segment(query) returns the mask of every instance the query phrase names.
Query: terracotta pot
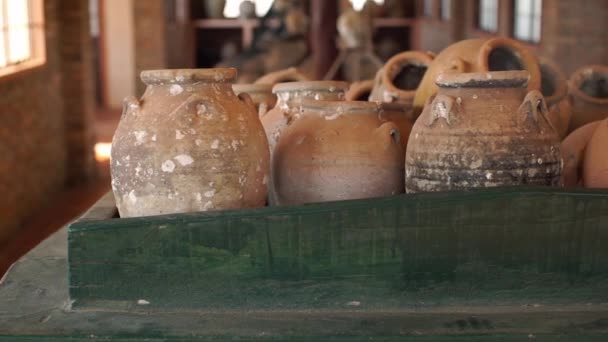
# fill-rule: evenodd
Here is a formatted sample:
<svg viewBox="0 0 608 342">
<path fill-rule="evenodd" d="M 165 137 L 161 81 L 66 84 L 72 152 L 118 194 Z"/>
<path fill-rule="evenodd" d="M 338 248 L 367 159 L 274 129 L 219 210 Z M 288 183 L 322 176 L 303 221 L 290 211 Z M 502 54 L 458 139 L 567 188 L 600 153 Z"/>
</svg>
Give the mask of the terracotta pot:
<svg viewBox="0 0 608 342">
<path fill-rule="evenodd" d="M 274 108 L 260 118 L 264 127 L 268 140 L 271 154 L 281 133 L 281 132 L 293 119 L 294 115 L 299 109 L 299 105 L 301 101 L 306 99 L 319 100 L 344 100 L 346 90 L 348 89 L 348 84 L 344 82 L 330 81 L 308 81 L 304 82 L 294 82 L 280 83 L 274 86 L 273 91 L 277 96 L 278 100 Z"/>
<path fill-rule="evenodd" d="M 404 152 L 407 150 L 407 144 L 415 121 L 413 118 L 413 113 L 411 107 L 408 105 L 400 103 L 378 103 L 381 109 L 379 115 L 380 120 L 384 122 L 392 122 L 398 126 L 402 148 Z"/>
<path fill-rule="evenodd" d="M 605 119 L 599 123 L 592 136 L 587 146 L 585 153 L 583 172 L 583 178 L 585 187 L 590 188 L 599 188 L 608 189 L 608 119 Z"/>
<path fill-rule="evenodd" d="M 417 88 L 422 80 L 427 69 L 433 60 L 433 56 L 425 52 L 417 51 L 407 51 L 398 54 L 389 59 L 377 74 L 370 100 L 382 102 L 398 102 L 412 105 Z"/>
<path fill-rule="evenodd" d="M 570 123 L 572 112 L 571 104 L 568 95 L 568 84 L 564 75 L 558 66 L 550 60 L 540 57 L 539 62 L 541 73 L 541 91 L 546 101 L 549 112 L 548 117 L 562 140 L 566 137 Z"/>
<path fill-rule="evenodd" d="M 527 90 L 540 90 L 541 77 L 537 58 L 531 51 L 518 41 L 500 36 L 499 38 L 465 40 L 452 44 L 437 55 L 427 70 L 416 92 L 414 103 L 415 113 L 417 115 L 422 112 L 423 107 L 427 100 L 439 90 L 435 82 L 439 75 L 446 72 L 463 73 L 520 70 L 527 70 L 530 74 L 530 79 L 527 86 Z"/>
<path fill-rule="evenodd" d="M 296 68 L 292 67 L 287 69 L 273 72 L 267 74 L 258 79 L 253 83 L 258 84 L 267 84 L 274 85 L 278 83 L 293 82 L 298 82 L 309 81 L 310 79 Z"/>
<path fill-rule="evenodd" d="M 279 141 L 273 159 L 273 180 L 276 187 L 278 204 L 293 204 L 374 197 L 393 195 L 403 191 L 403 168 L 404 154 L 400 143 L 398 126 L 391 122 L 384 122 L 379 117 L 382 111 L 381 106 L 377 103 L 357 101 L 303 101 L 301 117 L 286 129 Z"/>
<path fill-rule="evenodd" d="M 226 2 L 226 0 L 205 0 L 204 3 L 205 8 L 205 12 L 208 18 L 212 18 L 217 19 L 224 18 L 223 14 Z"/>
<path fill-rule="evenodd" d="M 242 93 L 246 93 L 250 96 L 258 111 L 260 117 L 267 113 L 270 109 L 274 108 L 277 101 L 276 95 L 272 93 L 272 85 L 266 84 L 236 84 L 232 86 L 232 88 L 236 95 L 240 95 Z"/>
<path fill-rule="evenodd" d="M 602 65 L 594 65 L 581 68 L 574 73 L 570 79 L 570 93 L 572 101 L 572 117 L 570 125 L 570 132 L 581 126 L 593 121 L 602 120 L 608 117 L 608 66 Z"/>
<path fill-rule="evenodd" d="M 547 109 L 541 93 L 535 90 L 525 93 L 530 73 L 523 71 L 504 72 L 466 73 L 447 73 L 438 77 L 439 92 L 430 99 L 422 114 L 415 123 L 408 144 L 406 156 L 406 190 L 413 193 L 418 192 L 460 190 L 472 188 L 526 184 L 545 185 L 560 185 L 561 162 L 559 139 L 547 117 Z"/>
<path fill-rule="evenodd" d="M 363 80 L 365 81 L 360 81 L 352 83 L 351 84 L 349 89 L 346 93 L 345 98 L 348 101 L 368 101 L 374 84 L 374 80 Z"/>
<path fill-rule="evenodd" d="M 562 172 L 562 184 L 566 187 L 570 187 L 583 186 L 582 177 L 582 170 L 586 147 L 593 134 L 601 121 L 595 121 L 578 128 L 567 136 L 561 144 L 561 154 L 564 164 Z"/>
<path fill-rule="evenodd" d="M 266 200 L 269 159 L 267 140 L 252 101 L 246 93 L 237 98 L 230 86 L 237 74 L 235 69 L 180 69 L 145 71 L 140 75 L 147 88 L 141 100 L 130 97 L 125 100 L 122 117 L 113 139 L 111 157 L 112 186 L 120 216 L 127 217 L 263 206 Z"/>
</svg>

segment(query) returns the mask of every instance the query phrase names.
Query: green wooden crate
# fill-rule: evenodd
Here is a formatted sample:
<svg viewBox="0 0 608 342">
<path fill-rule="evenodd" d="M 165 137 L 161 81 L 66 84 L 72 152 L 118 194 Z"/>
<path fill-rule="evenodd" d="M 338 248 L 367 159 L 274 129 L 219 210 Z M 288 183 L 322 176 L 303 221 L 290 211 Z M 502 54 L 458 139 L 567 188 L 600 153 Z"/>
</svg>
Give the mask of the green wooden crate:
<svg viewBox="0 0 608 342">
<path fill-rule="evenodd" d="M 569 191 L 545 188 L 480 189 L 470 192 L 422 194 L 298 206 L 118 219 L 111 195 L 107 196 L 86 215 L 69 227 L 69 289 L 74 310 L 124 310 L 129 312 L 204 313 L 217 316 L 207 326 L 222 326 L 234 336 L 249 336 L 257 331 L 267 331 L 278 336 L 397 336 L 419 331 L 425 334 L 449 335 L 454 334 L 526 334 L 531 331 L 547 334 L 608 334 L 608 191 Z"/>
</svg>

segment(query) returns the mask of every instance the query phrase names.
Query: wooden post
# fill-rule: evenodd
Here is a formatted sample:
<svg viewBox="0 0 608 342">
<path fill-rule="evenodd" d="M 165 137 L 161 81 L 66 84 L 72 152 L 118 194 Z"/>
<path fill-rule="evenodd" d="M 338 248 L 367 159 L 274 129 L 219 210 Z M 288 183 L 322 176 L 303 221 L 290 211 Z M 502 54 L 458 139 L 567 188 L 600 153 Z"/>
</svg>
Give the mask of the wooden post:
<svg viewBox="0 0 608 342">
<path fill-rule="evenodd" d="M 337 32 L 336 23 L 338 12 L 338 5 L 337 1 L 318 0 L 313 0 L 310 2 L 311 24 L 311 28 L 310 41 L 312 56 L 315 68 L 315 73 L 316 79 L 322 79 L 324 75 L 330 68 L 337 54 L 336 45 Z"/>
</svg>

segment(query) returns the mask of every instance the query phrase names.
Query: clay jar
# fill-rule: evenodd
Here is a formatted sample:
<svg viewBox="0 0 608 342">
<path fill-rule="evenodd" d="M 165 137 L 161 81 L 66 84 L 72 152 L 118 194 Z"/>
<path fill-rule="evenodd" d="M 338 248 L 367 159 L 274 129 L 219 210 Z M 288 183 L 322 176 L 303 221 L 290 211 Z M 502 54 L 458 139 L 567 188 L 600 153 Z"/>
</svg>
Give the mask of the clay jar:
<svg viewBox="0 0 608 342">
<path fill-rule="evenodd" d="M 410 193 L 437 191 L 462 190 L 472 188 L 527 184 L 536 185 L 559 185 L 560 180 L 561 164 L 559 139 L 547 117 L 547 109 L 541 92 L 534 90 L 527 93 L 526 88 L 530 73 L 523 71 L 472 73 L 459 74 L 449 73 L 438 76 L 439 92 L 429 100 L 422 114 L 415 123 L 409 140 L 406 156 L 406 191 Z"/>
<path fill-rule="evenodd" d="M 592 136 L 586 148 L 583 169 L 583 178 L 585 187 L 590 188 L 601 188 L 608 189 L 608 118 L 599 123 Z"/>
<path fill-rule="evenodd" d="M 240 95 L 242 93 L 247 93 L 251 98 L 257 109 L 258 113 L 260 117 L 265 114 L 276 105 L 277 99 L 276 95 L 272 93 L 272 85 L 266 84 L 236 84 L 232 86 L 232 88 L 236 95 Z"/>
<path fill-rule="evenodd" d="M 264 127 L 268 140 L 271 154 L 281 133 L 281 132 L 293 118 L 294 110 L 299 110 L 299 103 L 303 100 L 307 99 L 318 100 L 344 100 L 345 93 L 348 88 L 348 84 L 344 82 L 330 81 L 306 81 L 304 82 L 294 82 L 280 83 L 274 86 L 273 91 L 277 96 L 278 100 L 276 106 L 266 114 L 261 117 L 261 121 Z"/>
<path fill-rule="evenodd" d="M 562 72 L 556 64 L 545 58 L 539 58 L 541 74 L 541 91 L 545 99 L 549 111 L 548 116 L 559 136 L 561 140 L 567 135 L 571 117 L 571 104 L 568 95 L 568 84 L 566 79 Z"/>
<path fill-rule="evenodd" d="M 380 117 L 382 110 L 379 104 L 371 102 L 347 101 L 302 101 L 302 117 L 286 128 L 278 143 L 273 159 L 274 181 L 279 204 L 294 204 L 363 198 L 393 195 L 403 191 L 403 171 L 404 154 L 400 143 L 398 127 L 393 122 L 384 122 Z"/>
<path fill-rule="evenodd" d="M 415 121 L 412 116 L 412 110 L 409 105 L 401 103 L 377 103 L 380 107 L 379 117 L 382 122 L 392 122 L 398 127 L 402 148 L 404 152 L 407 150 L 407 145 L 412 128 Z"/>
<path fill-rule="evenodd" d="M 349 90 L 346 92 L 345 99 L 348 101 L 368 101 L 372 91 L 374 84 L 374 80 L 365 80 L 351 83 Z"/>
<path fill-rule="evenodd" d="M 435 82 L 439 75 L 446 72 L 463 73 L 520 70 L 527 70 L 530 74 L 530 79 L 527 86 L 527 90 L 540 90 L 541 77 L 537 58 L 529 49 L 517 41 L 509 38 L 500 37 L 489 39 L 473 39 L 460 41 L 449 46 L 436 56 L 424 76 L 416 92 L 414 101 L 415 115 L 419 115 L 429 97 L 437 92 L 438 88 Z"/>
<path fill-rule="evenodd" d="M 145 71 L 141 73 L 141 79 L 148 86 L 141 100 L 130 97 L 125 100 L 121 119 L 113 139 L 111 157 L 112 188 L 121 217 L 128 217 L 264 206 L 266 199 L 269 168 L 269 153 L 265 135 L 254 106 L 248 95 L 244 94 L 239 98 L 234 94 L 231 85 L 237 74 L 235 69 L 180 69 Z"/>
<path fill-rule="evenodd" d="M 387 62 L 378 72 L 376 76 L 373 90 L 370 99 L 371 101 L 384 102 L 398 102 L 412 105 L 416 91 L 427 69 L 433 60 L 434 56 L 429 53 L 418 51 L 407 51 L 398 54 L 390 58 Z"/>
<path fill-rule="evenodd" d="M 570 93 L 572 101 L 572 117 L 570 125 L 570 132 L 581 126 L 593 121 L 601 120 L 608 117 L 608 66 L 600 65 L 594 65 L 581 68 L 574 73 L 570 79 Z"/>
<path fill-rule="evenodd" d="M 278 83 L 293 82 L 298 82 L 309 81 L 310 79 L 295 67 L 287 68 L 287 69 L 271 72 L 261 77 L 255 81 L 255 84 L 267 84 L 274 85 Z"/>
<path fill-rule="evenodd" d="M 578 128 L 566 137 L 561 144 L 561 153 L 564 164 L 562 172 L 562 183 L 564 187 L 570 187 L 583 186 L 582 177 L 582 170 L 586 147 L 593 134 L 601 121 L 594 121 Z"/>
</svg>

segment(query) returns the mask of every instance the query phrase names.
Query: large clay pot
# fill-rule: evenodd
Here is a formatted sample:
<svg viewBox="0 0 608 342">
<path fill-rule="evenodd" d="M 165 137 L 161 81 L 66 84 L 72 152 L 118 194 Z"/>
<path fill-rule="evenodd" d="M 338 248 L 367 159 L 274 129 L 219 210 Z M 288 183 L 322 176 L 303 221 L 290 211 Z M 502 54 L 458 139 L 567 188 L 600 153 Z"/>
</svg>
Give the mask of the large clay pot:
<svg viewBox="0 0 608 342">
<path fill-rule="evenodd" d="M 250 96 L 258 111 L 260 117 L 267 113 L 270 109 L 274 108 L 277 101 L 276 95 L 272 93 L 272 85 L 266 84 L 236 84 L 232 86 L 234 91 L 236 95 L 240 95 L 242 93 L 246 93 Z"/>
<path fill-rule="evenodd" d="M 344 82 L 332 81 L 308 81 L 304 82 L 294 82 L 280 83 L 274 86 L 273 91 L 277 96 L 278 100 L 274 108 L 260 118 L 264 127 L 268 140 L 271 154 L 282 131 L 288 124 L 299 109 L 299 102 L 306 99 L 319 100 L 344 100 L 345 94 L 348 88 L 348 84 Z"/>
<path fill-rule="evenodd" d="M 561 162 L 559 138 L 547 118 L 547 109 L 541 93 L 535 90 L 525 93 L 530 73 L 524 71 L 465 73 L 446 73 L 438 77 L 439 92 L 429 100 L 422 114 L 415 123 L 409 140 L 406 156 L 406 190 L 411 193 L 420 192 L 458 190 L 473 188 L 526 184 L 545 185 L 560 185 Z"/>
<path fill-rule="evenodd" d="M 348 101 L 368 101 L 372 91 L 374 84 L 374 80 L 365 80 L 351 83 L 350 87 L 346 93 L 345 98 Z"/>
<path fill-rule="evenodd" d="M 432 62 L 434 57 L 432 54 L 419 51 L 407 51 L 398 54 L 389 59 L 383 67 L 379 71 L 376 77 L 373 90 L 370 99 L 371 101 L 386 102 L 398 102 L 407 104 L 411 106 L 414 100 L 416 90 L 424 76 L 427 69 Z"/>
<path fill-rule="evenodd" d="M 561 144 L 561 154 L 564 164 L 562 172 L 562 183 L 564 187 L 570 187 L 583 186 L 582 177 L 582 170 L 586 147 L 593 134 L 601 121 L 594 121 L 578 128 L 567 136 Z"/>
<path fill-rule="evenodd" d="M 605 119 L 599 123 L 592 136 L 586 148 L 583 169 L 583 178 L 585 187 L 590 188 L 608 188 L 608 119 Z"/>
<path fill-rule="evenodd" d="M 400 143 L 398 127 L 393 122 L 384 122 L 380 117 L 382 109 L 379 104 L 371 102 L 339 101 L 303 101 L 301 117 L 286 129 L 279 141 L 273 159 L 274 180 L 279 204 L 294 204 L 386 196 L 403 192 L 403 170 L 404 154 Z"/>
<path fill-rule="evenodd" d="M 437 55 L 427 70 L 416 92 L 414 102 L 415 114 L 419 115 L 429 97 L 437 93 L 438 88 L 435 82 L 439 75 L 446 72 L 463 73 L 521 70 L 527 70 L 530 74 L 530 79 L 527 86 L 527 90 L 540 90 L 541 77 L 537 58 L 531 51 L 518 41 L 503 37 L 487 39 L 473 39 L 460 41 L 449 46 Z"/>
<path fill-rule="evenodd" d="M 219 19 L 224 17 L 223 13 L 226 4 L 226 0 L 204 0 L 205 10 L 205 12 L 208 18 Z"/>
<path fill-rule="evenodd" d="M 570 92 L 572 100 L 572 117 L 570 125 L 570 132 L 581 126 L 593 121 L 602 120 L 608 117 L 608 66 L 602 65 L 594 65 L 581 68 L 572 75 L 570 81 Z"/>
<path fill-rule="evenodd" d="M 310 79 L 304 74 L 295 67 L 292 67 L 287 69 L 271 72 L 261 77 L 255 81 L 255 84 L 267 84 L 274 85 L 278 83 L 294 82 L 298 82 L 309 81 Z"/>
<path fill-rule="evenodd" d="M 180 69 L 145 71 L 140 75 L 147 88 L 141 100 L 130 97 L 125 100 L 123 114 L 113 139 L 111 157 L 112 186 L 117 206 L 121 217 L 129 217 L 188 212 L 263 206 L 266 200 L 269 159 L 267 140 L 251 99 L 244 93 L 239 99 L 230 87 L 237 74 L 235 69 Z"/>
<path fill-rule="evenodd" d="M 379 117 L 382 122 L 392 122 L 398 126 L 402 148 L 404 152 L 407 150 L 407 145 L 414 123 L 413 113 L 411 108 L 409 105 L 401 103 L 377 103 L 380 107 Z"/>
<path fill-rule="evenodd" d="M 541 91 L 545 99 L 549 111 L 548 116 L 561 139 L 565 138 L 568 132 L 572 113 L 572 108 L 568 94 L 568 83 L 564 75 L 558 66 L 553 62 L 545 58 L 540 57 L 539 62 L 541 73 Z"/>
</svg>

